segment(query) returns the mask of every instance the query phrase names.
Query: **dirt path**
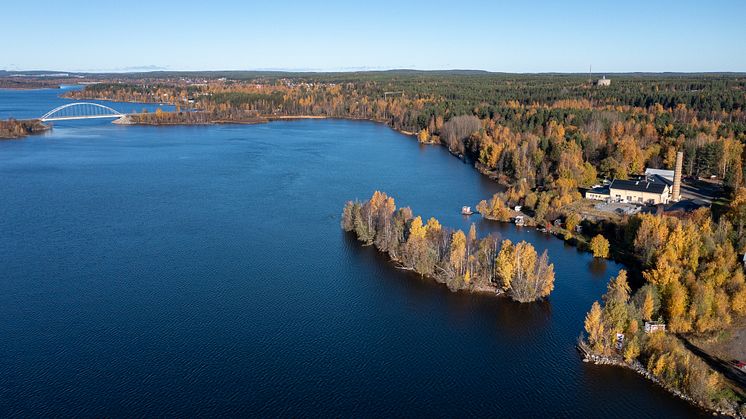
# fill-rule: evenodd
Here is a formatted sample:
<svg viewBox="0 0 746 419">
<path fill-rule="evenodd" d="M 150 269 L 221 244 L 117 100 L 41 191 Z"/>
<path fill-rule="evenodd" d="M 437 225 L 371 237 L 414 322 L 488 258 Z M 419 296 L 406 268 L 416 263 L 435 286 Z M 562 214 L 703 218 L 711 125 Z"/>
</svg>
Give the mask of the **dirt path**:
<svg viewBox="0 0 746 419">
<path fill-rule="evenodd" d="M 737 385 L 746 393 L 746 372 L 736 368 L 730 355 L 725 359 L 701 348 L 683 336 L 678 336 L 687 349 L 699 357 L 712 368 L 717 371 Z M 740 350 L 746 350 L 746 348 L 741 347 Z M 740 332 L 744 332 L 741 328 Z"/>
</svg>

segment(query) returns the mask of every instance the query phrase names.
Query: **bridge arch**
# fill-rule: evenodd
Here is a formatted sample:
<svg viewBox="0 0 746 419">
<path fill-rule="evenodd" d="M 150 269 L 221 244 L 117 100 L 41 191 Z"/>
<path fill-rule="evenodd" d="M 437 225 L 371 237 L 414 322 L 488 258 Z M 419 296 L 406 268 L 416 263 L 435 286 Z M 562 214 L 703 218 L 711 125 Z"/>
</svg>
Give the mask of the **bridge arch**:
<svg viewBox="0 0 746 419">
<path fill-rule="evenodd" d="M 120 118 L 126 115 L 110 107 L 101 104 L 89 102 L 76 102 L 63 105 L 51 110 L 39 118 L 42 122 L 68 120 L 86 119 L 103 118 Z"/>
</svg>

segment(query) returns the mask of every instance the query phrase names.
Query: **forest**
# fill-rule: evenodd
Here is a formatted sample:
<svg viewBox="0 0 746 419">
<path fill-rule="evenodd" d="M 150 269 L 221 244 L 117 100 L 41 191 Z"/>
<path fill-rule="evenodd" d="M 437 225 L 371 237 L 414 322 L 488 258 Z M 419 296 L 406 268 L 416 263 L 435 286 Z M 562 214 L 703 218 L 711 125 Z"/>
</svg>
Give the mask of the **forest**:
<svg viewBox="0 0 746 419">
<path fill-rule="evenodd" d="M 690 218 L 681 218 L 644 214 L 631 217 L 621 230 L 623 246 L 636 255 L 638 264 L 642 267 L 643 285 L 633 293 L 625 270 L 611 280 L 602 301 L 593 304 L 585 319 L 586 343 L 594 353 L 613 356 L 620 352 L 626 362 L 640 361 L 654 375 L 668 385 L 683 392 L 708 407 L 735 410 L 732 404 L 745 400 L 743 390 L 725 383 L 722 377 L 689 351 L 680 339 L 690 335 L 701 336 L 705 335 L 714 336 L 728 329 L 735 320 L 746 316 L 746 284 L 743 267 L 734 245 L 746 220 L 746 189 L 739 188 L 725 215 L 716 223 L 706 208 L 697 209 Z M 668 332 L 644 333 L 642 326 L 647 322 L 664 323 Z M 616 334 L 623 334 L 625 341 L 621 349 L 616 346 Z"/>
<path fill-rule="evenodd" d="M 345 204 L 342 214 L 341 227 L 348 232 L 354 232 L 358 240 L 367 245 L 374 245 L 380 251 L 385 253 L 401 267 L 445 284 L 452 290 L 467 290 L 479 292 L 504 293 L 518 302 L 531 302 L 548 297 L 554 288 L 554 267 L 549 261 L 546 251 L 539 255 L 532 245 L 524 241 L 514 244 L 509 240 L 500 241 L 491 234 L 479 240 L 474 223 L 466 234 L 461 230 L 453 231 L 441 225 L 437 219 L 431 218 L 424 223 L 420 216 L 414 216 L 411 209 L 407 207 L 397 209 L 393 198 L 377 190 L 368 201 L 362 202 L 349 201 Z"/>
<path fill-rule="evenodd" d="M 267 118 L 262 117 L 253 112 L 249 112 L 238 110 L 234 110 L 220 113 L 216 112 L 192 111 L 183 112 L 179 111 L 173 112 L 165 112 L 159 108 L 154 112 L 149 112 L 145 109 L 139 113 L 128 115 L 126 121 L 119 123 L 145 125 L 198 125 L 224 123 L 236 123 L 245 124 L 262 123 L 267 122 Z"/>
</svg>

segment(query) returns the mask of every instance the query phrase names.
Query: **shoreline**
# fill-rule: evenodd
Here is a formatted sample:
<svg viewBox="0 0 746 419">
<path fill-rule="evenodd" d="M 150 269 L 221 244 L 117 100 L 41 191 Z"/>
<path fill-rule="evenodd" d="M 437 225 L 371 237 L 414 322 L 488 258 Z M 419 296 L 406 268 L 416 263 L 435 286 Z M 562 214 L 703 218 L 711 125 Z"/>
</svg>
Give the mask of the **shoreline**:
<svg viewBox="0 0 746 419">
<path fill-rule="evenodd" d="M 198 126 L 221 125 L 255 125 L 273 122 L 308 120 L 334 120 L 361 121 L 381 124 L 403 135 L 414 137 L 416 133 L 404 130 L 399 130 L 392 127 L 382 121 L 366 118 L 341 117 L 320 115 L 259 115 L 256 120 L 212 120 L 204 122 L 192 122 L 188 121 L 180 122 L 156 122 L 134 121 L 130 119 L 122 122 L 112 121 L 112 124 L 126 126 Z M 4 137 L 0 136 L 0 140 L 7 139 L 18 139 L 52 130 L 53 126 L 48 126 L 43 130 L 33 132 L 18 136 L 8 137 Z M 111 99 L 90 98 L 84 100 L 97 100 L 113 102 L 118 102 Z M 124 103 L 152 104 L 158 102 L 135 102 L 129 101 Z M 439 143 L 429 143 L 435 145 L 443 145 Z M 174 106 L 169 103 L 168 106 Z"/>
<path fill-rule="evenodd" d="M 419 275 L 421 279 L 426 279 L 430 282 L 446 286 L 450 292 L 456 293 L 461 292 L 473 294 L 479 294 L 488 295 L 493 297 L 506 298 L 508 297 L 505 291 L 494 285 L 474 285 L 470 284 L 470 286 L 461 288 L 451 288 L 446 281 L 441 280 L 441 278 L 436 275 Z M 418 273 L 413 269 L 405 267 L 401 261 L 397 258 L 392 257 L 388 252 L 383 252 L 376 249 L 375 252 L 385 254 L 388 258 L 388 262 L 396 269 L 416 274 Z M 345 233 L 350 234 L 356 241 L 360 242 L 353 231 L 349 232 L 345 231 Z M 367 244 L 363 243 L 361 247 L 369 247 L 371 246 L 376 247 L 371 244 Z"/>
<path fill-rule="evenodd" d="M 31 86 L 12 86 L 14 87 L 6 86 L 0 86 L 0 90 L 22 91 L 37 90 L 63 90 L 60 84 L 55 85 L 51 85 L 47 86 L 41 85 L 42 86 L 37 85 Z"/>
<path fill-rule="evenodd" d="M 199 123 L 167 124 L 170 125 L 199 125 L 222 124 L 254 124 L 271 122 L 276 121 L 302 120 L 311 119 L 332 119 L 356 121 L 366 121 L 383 124 L 391 129 L 404 135 L 416 137 L 417 133 L 392 127 L 384 121 L 368 118 L 362 118 L 338 116 L 318 115 L 268 115 L 259 115 L 259 118 L 263 118 L 267 120 L 248 123 L 241 121 L 232 121 L 228 120 L 212 121 L 204 123 Z M 157 104 L 164 106 L 176 106 L 176 104 L 168 102 L 118 100 L 116 99 L 90 96 L 71 97 L 68 95 L 60 95 L 62 98 L 74 100 L 92 100 L 136 104 L 146 104 L 150 105 Z M 168 125 L 166 124 L 146 124 L 136 122 L 128 125 Z M 431 142 L 426 144 L 443 145 L 442 143 L 437 143 Z M 167 111 L 171 113 L 176 111 Z"/>
<path fill-rule="evenodd" d="M 17 91 L 24 91 L 39 90 L 43 90 L 54 89 L 59 90 L 62 88 L 58 87 L 7 87 L 0 87 L 0 90 Z"/>
<path fill-rule="evenodd" d="M 256 120 L 213 120 L 205 122 L 145 122 L 135 121 L 124 123 L 120 125 L 163 126 L 185 126 L 192 125 L 196 126 L 217 125 L 228 125 L 232 124 L 239 125 L 253 125 L 264 124 L 272 122 L 286 122 L 306 120 L 329 120 L 360 121 L 381 124 L 403 135 L 412 137 L 416 136 L 416 133 L 404 130 L 398 130 L 380 121 L 372 119 L 317 115 L 277 116 L 260 115 Z M 429 143 L 433 145 L 443 145 L 438 143 Z M 94 99 L 98 101 L 104 99 Z"/>
<path fill-rule="evenodd" d="M 498 298 L 507 298 L 512 301 L 523 304 L 522 302 L 509 298 L 506 292 L 494 285 L 471 285 L 467 287 L 459 288 L 453 288 L 448 285 L 449 284 L 436 275 L 419 275 L 420 279 L 425 279 L 429 282 L 444 286 L 452 293 L 461 293 L 485 295 Z M 388 261 L 394 268 L 414 274 L 418 274 L 413 269 L 405 267 L 399 259 L 392 258 L 387 252 L 379 252 L 376 248 L 376 252 L 382 253 L 388 255 Z M 359 241 L 355 236 L 354 232 L 344 232 L 351 234 L 356 241 Z M 368 247 L 373 245 L 362 244 L 363 247 Z M 536 301 L 541 301 L 546 299 Z"/>
<path fill-rule="evenodd" d="M 327 119 L 334 120 L 357 121 L 362 121 L 375 123 L 383 125 L 401 134 L 408 136 L 416 136 L 415 132 L 404 130 L 400 130 L 392 127 L 383 121 L 367 118 L 345 117 L 337 116 L 315 115 L 284 115 L 280 116 L 260 115 L 268 120 L 268 122 L 281 121 L 303 120 L 316 119 L 323 120 Z M 428 143 L 426 144 L 439 145 L 443 145 L 440 143 Z"/>
<path fill-rule="evenodd" d="M 43 123 L 37 119 L 19 120 L 10 119 L 6 120 L 0 120 L 0 140 L 12 140 L 23 139 L 31 135 L 38 135 L 52 130 L 52 126 Z"/>
<path fill-rule="evenodd" d="M 120 103 L 135 104 L 144 104 L 151 105 L 156 104 L 164 106 L 177 106 L 169 102 L 144 101 L 122 100 L 89 96 L 73 97 L 67 94 L 63 94 L 58 96 L 61 98 L 71 100 L 89 100 L 104 101 Z M 77 90 L 70 90 L 73 91 L 84 91 L 84 89 L 79 89 Z M 84 88 L 88 85 L 82 85 L 78 84 L 77 86 L 81 86 Z"/>
<path fill-rule="evenodd" d="M 592 352 L 583 342 L 576 344 L 576 348 L 582 355 L 582 362 L 600 366 L 611 366 L 628 369 L 634 372 L 660 387 L 676 397 L 688 402 L 692 405 L 714 415 L 722 415 L 734 418 L 741 419 L 746 418 L 735 410 L 731 411 L 724 411 L 720 409 L 706 406 L 680 390 L 667 385 L 646 369 L 640 361 L 635 360 L 631 363 L 625 362 L 621 356 L 613 356 L 599 355 Z"/>
</svg>

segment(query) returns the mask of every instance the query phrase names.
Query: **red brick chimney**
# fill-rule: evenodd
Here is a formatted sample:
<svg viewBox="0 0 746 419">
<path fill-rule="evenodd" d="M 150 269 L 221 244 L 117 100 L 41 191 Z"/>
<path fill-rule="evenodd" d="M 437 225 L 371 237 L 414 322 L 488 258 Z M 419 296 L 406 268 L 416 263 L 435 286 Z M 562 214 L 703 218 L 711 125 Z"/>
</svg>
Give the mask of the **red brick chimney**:
<svg viewBox="0 0 746 419">
<path fill-rule="evenodd" d="M 672 201 L 679 201 L 680 199 L 681 178 L 682 174 L 683 162 L 683 152 L 679 151 L 676 155 L 676 159 L 674 171 L 674 175 L 672 191 Z"/>
</svg>

